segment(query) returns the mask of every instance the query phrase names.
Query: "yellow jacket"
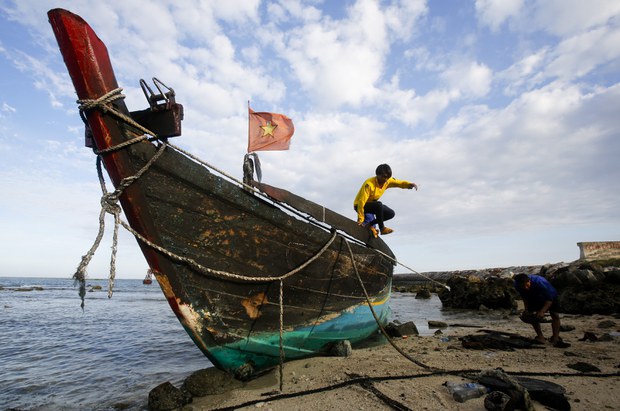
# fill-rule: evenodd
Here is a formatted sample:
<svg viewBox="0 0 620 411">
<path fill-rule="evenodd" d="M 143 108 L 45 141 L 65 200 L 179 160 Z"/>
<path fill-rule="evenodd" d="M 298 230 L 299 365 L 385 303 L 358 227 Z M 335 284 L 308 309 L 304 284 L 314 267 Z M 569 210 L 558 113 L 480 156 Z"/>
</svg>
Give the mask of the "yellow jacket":
<svg viewBox="0 0 620 411">
<path fill-rule="evenodd" d="M 388 188 L 396 187 L 401 188 L 409 188 L 412 183 L 403 180 L 399 180 L 391 177 L 385 182 L 383 186 L 379 186 L 377 180 L 376 176 L 366 179 L 357 194 L 354 201 L 354 207 L 357 211 L 358 217 L 358 222 L 364 221 L 364 206 L 369 201 L 377 201 Z"/>
</svg>

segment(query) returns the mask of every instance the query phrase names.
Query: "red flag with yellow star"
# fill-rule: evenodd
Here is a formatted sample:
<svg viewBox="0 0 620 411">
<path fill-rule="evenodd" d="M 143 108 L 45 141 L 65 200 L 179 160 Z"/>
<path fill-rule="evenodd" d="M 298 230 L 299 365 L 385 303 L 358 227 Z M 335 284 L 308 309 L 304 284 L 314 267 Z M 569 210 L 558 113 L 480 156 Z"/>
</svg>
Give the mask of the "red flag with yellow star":
<svg viewBox="0 0 620 411">
<path fill-rule="evenodd" d="M 288 117 L 282 114 L 263 112 L 254 112 L 249 106 L 249 124 L 248 153 L 255 151 L 289 150 L 290 140 L 294 132 L 294 126 L 292 120 Z"/>
</svg>

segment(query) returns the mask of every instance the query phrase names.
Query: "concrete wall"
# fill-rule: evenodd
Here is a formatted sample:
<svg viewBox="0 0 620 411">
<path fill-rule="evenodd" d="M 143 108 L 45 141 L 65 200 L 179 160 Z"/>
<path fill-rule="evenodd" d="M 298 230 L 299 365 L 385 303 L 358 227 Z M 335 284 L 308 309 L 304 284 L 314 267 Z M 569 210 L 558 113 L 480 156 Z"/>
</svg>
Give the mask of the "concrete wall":
<svg viewBox="0 0 620 411">
<path fill-rule="evenodd" d="M 580 259 L 587 260 L 593 260 L 613 258 L 620 258 L 620 241 L 607 241 L 603 242 L 583 242 L 577 243 L 580 250 Z"/>
</svg>

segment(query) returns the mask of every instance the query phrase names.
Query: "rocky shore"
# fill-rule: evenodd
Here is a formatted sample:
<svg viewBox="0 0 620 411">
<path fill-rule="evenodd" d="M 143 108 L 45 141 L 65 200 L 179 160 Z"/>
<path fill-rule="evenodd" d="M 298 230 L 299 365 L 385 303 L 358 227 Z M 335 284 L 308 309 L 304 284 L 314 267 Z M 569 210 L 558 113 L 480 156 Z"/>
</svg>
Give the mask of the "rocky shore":
<svg viewBox="0 0 620 411">
<path fill-rule="evenodd" d="M 250 381 L 240 382 L 215 369 L 199 370 L 187 378 L 180 388 L 164 382 L 149 394 L 149 409 L 154 411 L 179 409 L 185 411 L 210 410 L 298 410 L 315 409 L 372 410 L 427 410 L 444 409 L 467 410 L 547 410 L 590 410 L 617 409 L 620 402 L 620 298 L 620 260 L 591 262 L 580 261 L 548 265 L 423 274 L 431 279 L 420 280 L 419 276 L 395 276 L 394 292 L 417 292 L 422 299 L 434 292 L 438 294 L 444 306 L 474 309 L 485 328 L 474 328 L 457 324 L 431 324 L 437 330 L 434 335 L 420 337 L 412 324 L 391 324 L 388 343 L 346 351 L 336 357 L 318 357 L 284 363 L 281 382 L 278 368 Z M 559 348 L 534 341 L 532 327 L 520 321 L 516 315 L 522 307 L 512 284 L 512 275 L 520 272 L 544 275 L 558 289 L 563 309 L 561 335 L 567 346 Z M 466 390 L 465 399 L 452 391 L 466 383 L 480 383 L 479 396 Z M 485 312 L 497 310 L 505 313 L 500 320 L 484 321 Z"/>
<path fill-rule="evenodd" d="M 579 260 L 569 263 L 560 263 L 537 266 L 524 266 L 478 270 L 435 272 L 418 274 L 394 275 L 393 290 L 397 292 L 438 293 L 444 307 L 474 309 L 516 309 L 518 296 L 514 289 L 512 277 L 518 273 L 537 274 L 548 279 L 558 291 L 560 304 L 564 313 L 577 314 L 612 314 L 620 312 L 620 259 L 607 259 L 609 260 L 587 261 Z"/>
<path fill-rule="evenodd" d="M 282 391 L 279 386 L 279 373 L 277 368 L 249 382 L 240 382 L 215 369 L 198 370 L 179 388 L 166 382 L 153 390 L 149 398 L 150 410 L 168 410 L 177 409 L 185 411 L 220 410 L 265 410 L 282 411 L 316 409 L 327 410 L 430 410 L 445 409 L 470 411 L 484 410 L 487 394 L 461 403 L 454 398 L 446 385 L 486 381 L 482 378 L 492 372 L 502 372 L 511 379 L 529 378 L 550 383 L 560 390 L 555 407 L 532 394 L 528 403 L 521 402 L 518 409 L 541 410 L 615 410 L 620 402 L 620 317 L 599 315 L 564 315 L 562 320 L 566 330 L 561 337 L 572 346 L 563 349 L 533 343 L 515 347 L 495 348 L 464 343 L 475 337 L 488 335 L 490 331 L 500 335 L 532 336 L 531 327 L 511 317 L 490 324 L 485 330 L 454 326 L 441 329 L 436 335 L 421 337 L 413 335 L 394 339 L 394 344 L 411 358 L 406 358 L 389 344 L 353 350 L 347 357 L 318 357 L 284 363 Z M 179 402 L 168 402 L 175 397 Z"/>
</svg>

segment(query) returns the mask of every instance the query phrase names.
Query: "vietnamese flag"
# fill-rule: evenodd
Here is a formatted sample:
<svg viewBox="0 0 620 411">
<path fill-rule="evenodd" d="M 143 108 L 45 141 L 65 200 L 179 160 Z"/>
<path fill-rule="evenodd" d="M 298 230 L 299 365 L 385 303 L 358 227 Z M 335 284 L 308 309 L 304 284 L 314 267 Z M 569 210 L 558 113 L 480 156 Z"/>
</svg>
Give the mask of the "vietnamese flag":
<svg viewBox="0 0 620 411">
<path fill-rule="evenodd" d="M 255 151 L 264 151 L 289 150 L 290 140 L 294 132 L 294 126 L 292 120 L 288 117 L 282 114 L 263 112 L 255 112 L 248 106 L 249 115 L 248 153 Z"/>
</svg>

